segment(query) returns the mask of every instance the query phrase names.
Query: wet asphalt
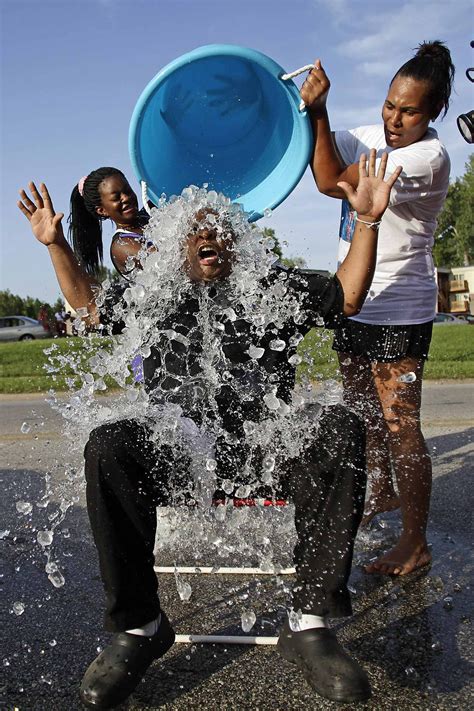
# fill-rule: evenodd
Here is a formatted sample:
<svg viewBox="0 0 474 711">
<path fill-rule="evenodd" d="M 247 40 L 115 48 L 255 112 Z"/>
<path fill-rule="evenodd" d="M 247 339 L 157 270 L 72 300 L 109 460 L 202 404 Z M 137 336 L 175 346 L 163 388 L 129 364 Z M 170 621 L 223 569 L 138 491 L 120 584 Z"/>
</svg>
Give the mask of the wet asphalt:
<svg viewBox="0 0 474 711">
<path fill-rule="evenodd" d="M 318 697 L 295 668 L 279 657 L 274 647 L 231 645 L 176 645 L 164 658 L 154 663 L 132 697 L 119 708 L 139 711 L 158 709 L 256 710 L 363 708 L 373 710 L 435 709 L 442 711 L 474 708 L 472 532 L 474 436 L 474 383 L 426 383 L 423 410 L 424 431 L 433 457 L 434 477 L 429 537 L 433 556 L 432 567 L 398 579 L 365 575 L 360 566 L 390 544 L 400 527 L 397 513 L 379 517 L 370 532 L 359 535 L 351 583 L 354 617 L 334 623 L 341 641 L 368 671 L 373 689 L 372 700 L 360 705 L 336 704 Z M 83 488 L 76 485 L 78 498 L 56 529 L 54 551 L 67 581 L 60 589 L 53 586 L 44 570 L 46 558 L 36 540 L 38 530 L 53 526 L 58 507 L 52 503 L 44 507 L 46 489 L 51 487 L 53 502 L 64 484 L 68 444 L 61 439 L 59 419 L 39 397 L 3 397 L 0 437 L 2 452 L 2 577 L 3 599 L 0 704 L 1 710 L 72 711 L 82 708 L 77 692 L 84 670 L 109 639 L 102 631 L 102 589 L 86 514 Z M 173 575 L 160 575 L 160 600 L 177 632 L 241 634 L 240 613 L 249 606 L 258 614 L 254 634 L 274 635 L 284 614 L 288 581 L 272 576 L 185 576 L 194 590 L 188 603 L 180 600 Z M 25 515 L 16 510 L 18 500 L 32 503 L 32 512 Z M 172 563 L 173 552 L 161 551 L 162 564 Z M 27 433 L 19 431 L 23 421 L 31 426 Z"/>
</svg>

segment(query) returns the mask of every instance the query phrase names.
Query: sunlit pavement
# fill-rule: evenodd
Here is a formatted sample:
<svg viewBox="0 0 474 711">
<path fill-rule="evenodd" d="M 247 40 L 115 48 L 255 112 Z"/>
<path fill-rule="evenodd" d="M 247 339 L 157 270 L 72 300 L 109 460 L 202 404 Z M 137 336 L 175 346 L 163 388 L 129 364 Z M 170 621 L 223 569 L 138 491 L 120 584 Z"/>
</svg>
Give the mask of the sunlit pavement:
<svg viewBox="0 0 474 711">
<path fill-rule="evenodd" d="M 474 707 L 474 665 L 472 635 L 472 479 L 474 452 L 474 383 L 427 383 L 424 393 L 423 422 L 435 469 L 429 538 L 434 559 L 431 568 L 395 580 L 365 575 L 356 564 L 351 582 L 355 615 L 339 624 L 341 640 L 369 671 L 374 698 L 362 707 L 375 710 L 436 709 L 466 709 Z M 67 460 L 67 443 L 61 440 L 58 420 L 40 397 L 1 398 L 0 443 L 2 447 L 2 530 L 10 532 L 2 539 L 6 562 L 2 576 L 5 606 L 2 651 L 1 709 L 73 711 L 81 708 L 77 691 L 84 670 L 107 640 L 101 630 L 102 593 L 95 552 L 89 532 L 83 494 L 58 528 L 62 533 L 57 552 L 67 583 L 55 589 L 44 570 L 45 559 L 36 540 L 36 529 L 48 528 L 51 509 L 38 506 L 46 490 L 46 473 L 50 471 L 53 493 L 60 485 L 64 470 L 56 464 Z M 293 667 L 281 659 L 272 647 L 176 645 L 166 657 L 153 665 L 134 695 L 122 708 L 138 711 L 149 709 L 329 709 L 337 706 L 317 696 Z M 257 612 L 256 634 L 272 635 L 284 606 L 283 587 L 270 578 L 195 575 L 190 579 L 194 591 L 189 602 L 179 600 L 173 575 L 160 577 L 162 603 L 178 632 L 239 634 L 241 611 L 250 606 Z M 378 520 L 369 538 L 365 534 L 358 542 L 356 560 L 360 563 L 374 555 L 375 548 L 388 545 L 399 524 L 395 513 Z M 17 501 L 33 503 L 31 516 L 17 513 Z M 13 610 L 14 603 L 22 603 L 24 610 L 19 616 Z M 19 430 L 24 421 L 31 427 L 25 434 Z"/>
</svg>

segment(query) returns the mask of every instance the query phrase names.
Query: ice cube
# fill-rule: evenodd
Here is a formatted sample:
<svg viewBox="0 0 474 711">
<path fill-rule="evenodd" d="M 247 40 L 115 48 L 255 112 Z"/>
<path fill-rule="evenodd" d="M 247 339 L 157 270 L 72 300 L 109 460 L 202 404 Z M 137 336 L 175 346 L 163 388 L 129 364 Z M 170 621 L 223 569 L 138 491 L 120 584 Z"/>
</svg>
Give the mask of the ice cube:
<svg viewBox="0 0 474 711">
<path fill-rule="evenodd" d="M 247 633 L 252 629 L 256 621 L 256 616 L 253 610 L 242 611 L 241 618 L 241 622 L 242 630 Z"/>
</svg>

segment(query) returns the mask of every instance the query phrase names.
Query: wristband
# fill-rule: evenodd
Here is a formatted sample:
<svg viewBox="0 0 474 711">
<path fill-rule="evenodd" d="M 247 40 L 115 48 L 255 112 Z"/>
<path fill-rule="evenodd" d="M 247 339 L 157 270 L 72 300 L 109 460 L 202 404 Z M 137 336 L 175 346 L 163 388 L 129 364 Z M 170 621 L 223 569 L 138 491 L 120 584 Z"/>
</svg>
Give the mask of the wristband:
<svg viewBox="0 0 474 711">
<path fill-rule="evenodd" d="M 382 220 L 374 221 L 372 222 L 360 219 L 361 218 L 356 217 L 355 220 L 365 225 L 374 230 L 378 229 L 379 225 L 380 225 Z"/>
</svg>

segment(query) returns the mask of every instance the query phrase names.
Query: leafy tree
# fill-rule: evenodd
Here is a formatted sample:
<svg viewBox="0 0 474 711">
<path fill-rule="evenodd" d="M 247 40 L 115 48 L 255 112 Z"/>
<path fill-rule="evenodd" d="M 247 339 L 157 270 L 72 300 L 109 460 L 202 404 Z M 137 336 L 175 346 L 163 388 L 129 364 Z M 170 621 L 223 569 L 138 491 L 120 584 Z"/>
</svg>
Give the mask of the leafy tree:
<svg viewBox="0 0 474 711">
<path fill-rule="evenodd" d="M 19 315 L 28 316 L 32 318 L 37 318 L 38 313 L 43 303 L 38 299 L 28 296 L 24 298 L 11 293 L 10 290 L 0 291 L 0 316 Z"/>
<path fill-rule="evenodd" d="M 284 265 L 288 267 L 297 267 L 302 268 L 306 267 L 306 262 L 304 258 L 297 256 L 283 257 L 282 247 L 277 237 L 273 228 L 266 227 L 262 230 L 266 237 L 268 237 L 274 240 L 275 244 L 272 250 L 279 258 L 279 261 Z"/>
<path fill-rule="evenodd" d="M 277 237 L 276 238 L 275 229 L 266 227 L 262 230 L 265 237 L 270 238 L 274 240 L 275 244 L 272 250 L 279 258 L 281 260 L 283 256 L 281 246 Z"/>
<path fill-rule="evenodd" d="M 444 207 L 438 219 L 438 225 L 435 235 L 435 245 L 433 251 L 435 265 L 447 267 L 468 266 L 474 262 L 474 154 L 470 155 L 465 167 L 466 171 L 462 177 L 458 178 L 450 185 Z"/>
</svg>

